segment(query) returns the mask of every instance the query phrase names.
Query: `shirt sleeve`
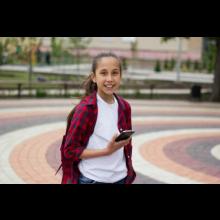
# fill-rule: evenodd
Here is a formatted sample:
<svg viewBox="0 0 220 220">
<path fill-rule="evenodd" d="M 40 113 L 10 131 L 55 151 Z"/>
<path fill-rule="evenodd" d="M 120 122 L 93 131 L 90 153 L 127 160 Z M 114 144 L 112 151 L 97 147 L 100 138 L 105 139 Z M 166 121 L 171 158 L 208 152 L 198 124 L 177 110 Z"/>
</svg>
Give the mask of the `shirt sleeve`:
<svg viewBox="0 0 220 220">
<path fill-rule="evenodd" d="M 131 117 L 131 109 L 130 104 L 128 104 L 127 109 L 127 119 L 128 129 L 131 130 L 132 130 L 132 126 Z"/>
<path fill-rule="evenodd" d="M 126 113 L 127 117 L 127 125 L 129 130 L 132 130 L 132 126 L 131 115 L 131 107 L 129 103 L 127 103 L 127 115 Z M 132 154 L 132 139 L 131 139 L 128 145 L 129 155 L 131 158 Z"/>
<path fill-rule="evenodd" d="M 88 125 L 88 111 L 86 106 L 80 106 L 78 107 L 77 107 L 74 114 L 68 131 L 66 137 L 66 141 L 64 147 L 64 155 L 67 159 L 71 159 L 74 162 L 79 162 L 80 160 L 80 156 L 85 148 L 85 142 Z"/>
</svg>

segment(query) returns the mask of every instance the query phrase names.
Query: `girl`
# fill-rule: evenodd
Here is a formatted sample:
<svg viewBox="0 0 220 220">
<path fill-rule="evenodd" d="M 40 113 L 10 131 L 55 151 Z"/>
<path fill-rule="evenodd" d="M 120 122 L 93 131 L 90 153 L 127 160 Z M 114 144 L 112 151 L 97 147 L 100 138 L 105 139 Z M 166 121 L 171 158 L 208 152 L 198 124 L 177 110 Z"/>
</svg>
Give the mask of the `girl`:
<svg viewBox="0 0 220 220">
<path fill-rule="evenodd" d="M 136 174 L 133 169 L 131 159 L 132 151 L 131 138 L 115 143 L 115 139 L 121 130 L 131 130 L 131 109 L 129 104 L 122 98 L 114 93 L 119 89 L 122 73 L 121 62 L 117 56 L 111 53 L 103 53 L 96 56 L 93 61 L 91 74 L 84 84 L 86 92 L 85 96 L 81 101 L 70 113 L 68 117 L 68 121 L 67 132 L 61 148 L 62 154 L 62 165 L 63 171 L 62 184 L 70 183 L 75 184 L 102 184 L 107 183 L 126 184 L 130 184 L 134 181 Z"/>
</svg>

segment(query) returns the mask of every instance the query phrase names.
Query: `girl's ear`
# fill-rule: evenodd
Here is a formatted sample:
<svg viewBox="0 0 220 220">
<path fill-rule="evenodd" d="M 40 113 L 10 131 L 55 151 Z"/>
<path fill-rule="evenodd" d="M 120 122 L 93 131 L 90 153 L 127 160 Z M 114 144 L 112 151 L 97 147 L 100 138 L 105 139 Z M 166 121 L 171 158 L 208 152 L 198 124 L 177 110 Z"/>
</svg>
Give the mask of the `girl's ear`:
<svg viewBox="0 0 220 220">
<path fill-rule="evenodd" d="M 91 76 L 91 78 L 94 83 L 96 83 L 96 80 L 95 75 L 92 71 Z"/>
</svg>

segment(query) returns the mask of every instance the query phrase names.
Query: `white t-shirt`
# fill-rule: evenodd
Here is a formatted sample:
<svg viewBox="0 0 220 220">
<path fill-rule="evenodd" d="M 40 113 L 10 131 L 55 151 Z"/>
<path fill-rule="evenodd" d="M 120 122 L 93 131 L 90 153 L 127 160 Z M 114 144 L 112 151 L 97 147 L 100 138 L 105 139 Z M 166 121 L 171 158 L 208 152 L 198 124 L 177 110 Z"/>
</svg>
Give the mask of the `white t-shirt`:
<svg viewBox="0 0 220 220">
<path fill-rule="evenodd" d="M 79 164 L 79 169 L 82 174 L 88 178 L 99 182 L 110 183 L 116 182 L 122 179 L 127 176 L 127 170 L 125 158 L 124 153 L 124 147 L 116 151 L 110 155 L 106 156 L 99 157 L 86 159 L 82 159 Z M 106 103 L 97 93 L 97 98 L 98 112 L 97 121 L 93 133 L 90 137 L 87 147 L 87 149 L 102 149 L 107 147 L 107 145 L 112 138 L 115 133 L 119 133 L 118 128 L 118 102 L 114 96 L 114 103 L 110 104 Z"/>
</svg>

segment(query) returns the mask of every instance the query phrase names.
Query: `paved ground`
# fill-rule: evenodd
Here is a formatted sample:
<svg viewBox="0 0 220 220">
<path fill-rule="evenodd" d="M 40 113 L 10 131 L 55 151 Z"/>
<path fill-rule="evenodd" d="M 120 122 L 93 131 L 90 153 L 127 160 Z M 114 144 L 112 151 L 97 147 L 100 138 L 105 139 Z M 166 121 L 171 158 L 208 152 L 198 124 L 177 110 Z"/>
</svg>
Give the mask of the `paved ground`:
<svg viewBox="0 0 220 220">
<path fill-rule="evenodd" d="M 133 122 L 133 127 L 136 133 L 133 139 L 133 161 L 134 167 L 137 173 L 137 177 L 134 183 L 149 184 L 157 184 L 166 183 L 177 184 L 181 183 L 185 184 L 190 183 L 220 183 L 220 104 L 202 103 L 196 103 L 177 101 L 150 101 L 128 100 L 132 106 Z M 56 169 L 59 165 L 60 156 L 59 151 L 60 142 L 65 128 L 65 117 L 70 110 L 77 102 L 77 100 L 63 99 L 45 100 L 0 100 L 0 183 L 60 183 L 61 175 L 54 175 Z"/>
</svg>

